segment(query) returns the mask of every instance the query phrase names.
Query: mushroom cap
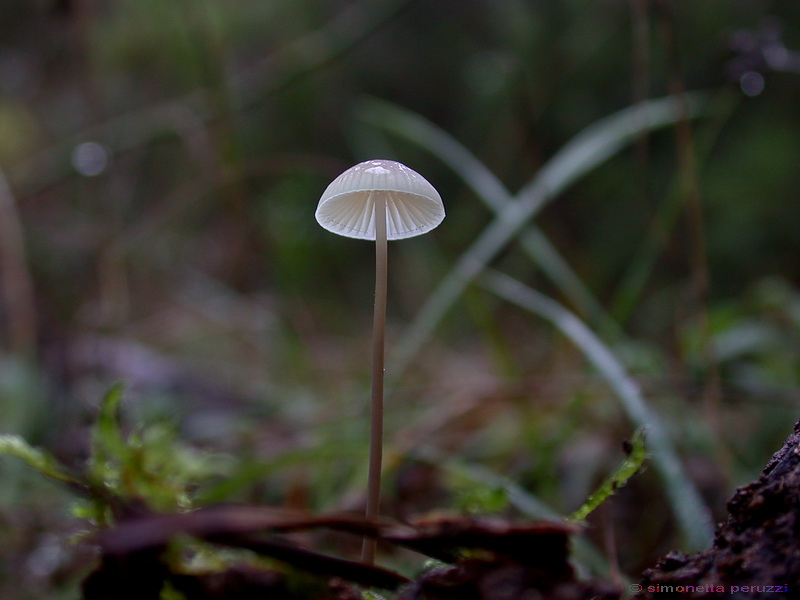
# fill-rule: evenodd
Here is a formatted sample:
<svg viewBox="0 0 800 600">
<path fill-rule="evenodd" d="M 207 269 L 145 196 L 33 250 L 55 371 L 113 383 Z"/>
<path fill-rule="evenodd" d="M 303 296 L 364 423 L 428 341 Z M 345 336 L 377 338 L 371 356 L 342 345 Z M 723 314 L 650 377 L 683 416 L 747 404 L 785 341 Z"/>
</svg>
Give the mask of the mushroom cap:
<svg viewBox="0 0 800 600">
<path fill-rule="evenodd" d="M 340 235 L 353 238 L 371 240 L 376 240 L 375 213 L 375 199 L 377 194 L 382 194 L 386 200 L 387 239 L 392 240 L 408 238 L 423 234 L 437 227 L 445 217 L 443 202 L 438 192 L 424 177 L 408 167 L 396 161 L 381 159 L 375 159 L 360 163 L 348 169 L 331 182 L 322 195 L 315 214 L 317 221 L 323 228 Z"/>
</svg>

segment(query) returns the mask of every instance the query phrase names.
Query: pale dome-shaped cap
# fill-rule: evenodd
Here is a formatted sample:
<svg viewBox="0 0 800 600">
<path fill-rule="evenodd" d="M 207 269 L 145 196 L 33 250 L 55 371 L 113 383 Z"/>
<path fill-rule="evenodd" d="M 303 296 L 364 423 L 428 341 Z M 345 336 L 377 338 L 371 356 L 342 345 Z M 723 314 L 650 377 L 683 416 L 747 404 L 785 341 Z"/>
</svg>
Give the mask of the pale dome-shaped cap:
<svg viewBox="0 0 800 600">
<path fill-rule="evenodd" d="M 424 177 L 401 163 L 392 160 L 376 159 L 359 163 L 344 172 L 331 182 L 322 195 L 315 214 L 318 223 L 327 230 L 347 237 L 371 240 L 376 240 L 375 213 L 375 194 L 382 194 L 386 200 L 387 240 L 394 240 L 412 237 L 426 233 L 439 225 L 445 216 L 444 206 L 439 193 Z"/>
</svg>

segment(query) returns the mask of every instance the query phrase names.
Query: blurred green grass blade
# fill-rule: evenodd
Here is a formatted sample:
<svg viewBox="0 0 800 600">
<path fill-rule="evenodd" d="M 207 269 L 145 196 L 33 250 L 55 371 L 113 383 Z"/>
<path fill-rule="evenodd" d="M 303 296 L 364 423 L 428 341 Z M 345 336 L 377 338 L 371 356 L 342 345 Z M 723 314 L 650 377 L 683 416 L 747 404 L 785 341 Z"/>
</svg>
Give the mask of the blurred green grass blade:
<svg viewBox="0 0 800 600">
<path fill-rule="evenodd" d="M 617 396 L 629 419 L 638 427 L 646 427 L 653 456 L 653 463 L 664 483 L 666 492 L 688 549 L 695 551 L 706 548 L 711 541 L 713 531 L 709 513 L 692 482 L 684 470 L 661 419 L 646 403 L 637 385 L 613 353 L 578 317 L 555 301 L 503 274 L 488 270 L 480 277 L 480 283 L 495 294 L 549 321 L 577 346 L 598 371 Z"/>
<path fill-rule="evenodd" d="M 65 483 L 79 485 L 78 480 L 62 470 L 53 456 L 46 452 L 30 445 L 21 436 L 10 434 L 0 434 L 0 456 L 5 455 L 13 456 L 23 461 L 31 467 L 47 477 Z"/>
<path fill-rule="evenodd" d="M 579 310 L 586 316 L 588 321 L 596 326 L 600 331 L 614 337 L 622 336 L 621 329 L 603 307 L 594 295 L 573 270 L 562 255 L 552 244 L 547 236 L 537 227 L 530 225 L 519 234 L 519 241 L 524 250 L 537 262 L 542 269 L 573 304 Z"/>
<path fill-rule="evenodd" d="M 588 172 L 609 158 L 641 133 L 671 124 L 682 117 L 682 103 L 671 97 L 651 101 L 620 111 L 589 126 L 563 147 L 521 191 L 513 202 L 506 204 L 493 220 L 462 255 L 431 296 L 398 344 L 396 354 L 392 357 L 393 377 L 401 374 L 413 359 L 432 332 L 466 287 L 527 224 L 546 204 Z M 688 98 L 689 116 L 694 117 L 702 114 L 703 96 L 691 94 Z"/>
<path fill-rule="evenodd" d="M 507 206 L 514 202 L 513 196 L 495 175 L 479 160 L 453 137 L 416 113 L 382 100 L 368 99 L 363 102 L 357 112 L 358 118 L 373 126 L 378 127 L 411 141 L 426 149 L 450 167 L 494 213 L 499 213 Z M 599 321 L 606 327 L 616 330 L 600 304 L 538 227 L 529 224 L 520 235 L 520 242 L 526 253 L 582 312 Z"/>
<path fill-rule="evenodd" d="M 130 453 L 129 448 L 121 431 L 119 416 L 119 409 L 124 393 L 124 384 L 118 381 L 110 387 L 102 399 L 98 419 L 93 432 L 92 445 L 92 454 L 89 465 L 89 472 L 95 483 L 102 483 L 112 465 L 120 465 Z"/>
<path fill-rule="evenodd" d="M 645 441 L 644 428 L 639 428 L 631 440 L 631 448 L 629 454 L 620 466 L 590 495 L 582 506 L 568 517 L 568 520 L 581 523 L 592 512 L 619 489 L 625 485 L 629 479 L 639 471 L 647 457 Z"/>
<path fill-rule="evenodd" d="M 682 118 L 695 118 L 705 113 L 706 95 L 694 92 L 685 96 L 685 114 L 683 101 L 672 96 L 647 101 L 625 109 L 599 120 L 586 128 L 565 145 L 557 154 L 552 157 L 533 180 L 521 190 L 517 199 L 525 205 L 525 213 L 532 217 L 547 203 L 588 172 L 615 154 L 643 133 L 674 124 Z"/>
</svg>

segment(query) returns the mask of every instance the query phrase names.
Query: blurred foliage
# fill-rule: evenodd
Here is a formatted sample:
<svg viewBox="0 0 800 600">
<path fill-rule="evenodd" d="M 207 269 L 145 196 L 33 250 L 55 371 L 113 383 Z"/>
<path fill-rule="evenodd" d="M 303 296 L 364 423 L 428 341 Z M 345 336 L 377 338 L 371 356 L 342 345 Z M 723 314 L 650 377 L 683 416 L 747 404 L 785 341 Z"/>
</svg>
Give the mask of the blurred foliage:
<svg viewBox="0 0 800 600">
<path fill-rule="evenodd" d="M 152 449 L 184 446 L 238 458 L 216 466 L 227 475 L 202 490 L 207 501 L 259 502 L 323 509 L 357 507 L 366 476 L 366 397 L 373 258 L 369 244 L 329 236 L 312 219 L 318 196 L 330 180 L 354 162 L 377 156 L 404 161 L 432 181 L 444 198 L 449 217 L 435 233 L 391 246 L 389 350 L 411 328 L 433 290 L 491 222 L 492 213 L 441 156 L 363 120 L 364 98 L 384 100 L 447 131 L 514 195 L 583 129 L 638 102 L 687 90 L 710 98 L 704 118 L 643 135 L 557 195 L 534 220 L 546 241 L 613 322 L 595 331 L 642 389 L 716 516 L 735 485 L 750 480 L 792 427 L 800 398 L 800 211 L 796 210 L 800 77 L 800 6 L 793 2 L 518 0 L 335 2 L 330 0 L 4 1 L 0 11 L 0 435 L 20 435 L 77 473 L 94 453 L 86 422 L 111 382 L 123 377 L 131 384 L 122 420 L 151 426 L 124 434 L 126 452 L 156 474 L 193 469 L 191 450 L 161 456 Z M 548 324 L 473 285 L 455 303 L 394 388 L 387 403 L 389 515 L 452 504 L 500 506 L 492 473 L 520 485 L 508 503 L 518 512 L 535 500 L 563 515 L 574 511 L 620 461 L 618 445 L 635 427 L 584 355 Z M 35 598 L 72 597 L 65 492 L 4 460 L 0 498 L 0 598 L 24 588 Z M 680 543 L 658 479 L 646 470 L 608 502 L 615 508 L 590 517 L 592 542 L 606 525 L 617 528 L 621 569 L 634 578 L 654 557 Z M 513 240 L 491 262 L 492 267 L 548 295 L 594 325 L 589 316 Z M 435 445 L 440 468 L 457 458 L 480 468 L 474 488 L 408 468 L 407 457 Z M 162 479 L 144 494 L 187 483 Z M 122 486 L 121 465 L 106 463 Z"/>
<path fill-rule="evenodd" d="M 98 525 L 107 526 L 113 523 L 115 503 L 121 500 L 128 503 L 140 502 L 152 510 L 166 512 L 191 509 L 202 484 L 227 473 L 227 458 L 221 455 L 204 454 L 193 448 L 185 447 L 166 423 L 155 422 L 142 424 L 142 430 L 123 434 L 119 408 L 123 393 L 123 386 L 115 383 L 104 396 L 96 424 L 92 428 L 92 451 L 81 473 L 69 473 L 54 456 L 45 450 L 33 447 L 18 435 L 0 434 L 0 454 L 16 457 L 42 475 L 73 488 L 73 492 L 83 497 L 73 510 L 75 514 Z"/>
</svg>

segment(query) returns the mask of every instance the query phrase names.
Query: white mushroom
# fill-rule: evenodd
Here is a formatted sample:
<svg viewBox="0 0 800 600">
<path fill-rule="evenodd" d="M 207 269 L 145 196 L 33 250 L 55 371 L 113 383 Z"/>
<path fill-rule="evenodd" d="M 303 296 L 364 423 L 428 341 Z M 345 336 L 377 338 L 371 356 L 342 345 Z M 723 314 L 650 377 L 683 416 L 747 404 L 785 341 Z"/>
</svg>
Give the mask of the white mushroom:
<svg viewBox="0 0 800 600">
<path fill-rule="evenodd" d="M 384 349 L 387 285 L 387 241 L 408 238 L 423 234 L 437 227 L 445 217 L 444 207 L 440 196 L 433 186 L 417 172 L 396 161 L 378 159 L 362 162 L 352 167 L 333 180 L 323 193 L 318 205 L 315 216 L 320 225 L 331 232 L 348 237 L 376 241 L 376 270 L 373 341 L 369 476 L 366 517 L 369 521 L 376 518 L 379 510 L 383 428 Z M 362 561 L 370 565 L 374 562 L 375 541 L 365 539 L 362 554 Z"/>
</svg>

